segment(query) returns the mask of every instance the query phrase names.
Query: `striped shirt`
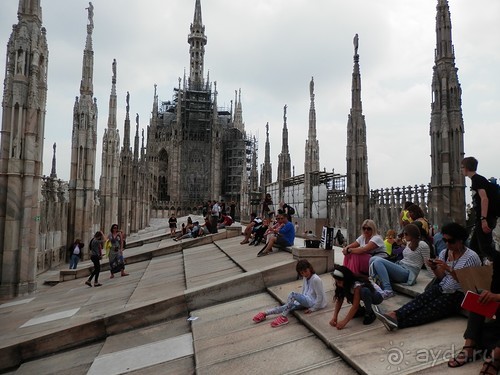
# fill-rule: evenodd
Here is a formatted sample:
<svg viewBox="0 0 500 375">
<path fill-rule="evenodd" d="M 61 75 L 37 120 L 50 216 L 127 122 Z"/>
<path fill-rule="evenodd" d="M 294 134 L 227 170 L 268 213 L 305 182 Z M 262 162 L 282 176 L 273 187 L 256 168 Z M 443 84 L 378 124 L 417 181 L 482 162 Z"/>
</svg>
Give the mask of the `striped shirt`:
<svg viewBox="0 0 500 375">
<path fill-rule="evenodd" d="M 456 269 L 460 269 L 468 267 L 480 266 L 481 262 L 479 256 L 472 250 L 466 247 L 466 250 L 462 256 L 455 261 L 449 261 L 445 260 L 446 253 L 446 249 L 442 251 L 439 255 L 439 259 L 446 262 L 449 267 L 453 270 Z M 458 281 L 454 279 L 452 275 L 448 272 L 446 272 L 445 275 L 439 284 L 441 288 L 443 293 L 453 293 L 457 291 L 463 291 Z"/>
</svg>

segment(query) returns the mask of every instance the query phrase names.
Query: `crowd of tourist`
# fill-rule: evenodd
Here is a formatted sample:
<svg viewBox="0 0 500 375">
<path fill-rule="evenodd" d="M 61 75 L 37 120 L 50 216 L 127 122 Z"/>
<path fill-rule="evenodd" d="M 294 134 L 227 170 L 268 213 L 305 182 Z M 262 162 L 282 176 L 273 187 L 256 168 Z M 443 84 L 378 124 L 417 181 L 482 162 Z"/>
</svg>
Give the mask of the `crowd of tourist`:
<svg viewBox="0 0 500 375">
<path fill-rule="evenodd" d="M 481 307 L 495 302 L 496 315 L 490 316 L 481 312 L 482 308 L 477 306 L 478 312 L 469 312 L 465 331 L 463 348 L 447 362 L 450 368 L 460 367 L 481 358 L 485 361 L 479 374 L 498 374 L 500 367 L 500 317 L 500 264 L 500 252 L 496 250 L 491 231 L 495 228 L 500 209 L 497 188 L 482 176 L 476 173 L 478 161 L 474 158 L 469 157 L 462 160 L 462 173 L 470 178 L 475 221 L 471 241 L 466 227 L 456 222 L 442 223 L 440 230 L 438 225 L 431 225 L 419 206 L 410 202 L 406 202 L 400 215 L 400 229 L 388 231 L 384 239 L 379 235 L 375 221 L 367 219 L 362 223 L 361 232 L 355 241 L 343 247 L 342 252 L 344 256 L 343 265 L 335 265 L 331 275 L 334 281 L 334 312 L 329 324 L 339 330 L 344 329 L 353 318 L 362 317 L 365 325 L 371 324 L 378 318 L 389 332 L 437 321 L 458 313 L 465 298 L 465 294 L 456 271 L 468 268 L 492 264 L 493 274 L 489 290 L 475 290 L 479 294 L 477 302 Z M 271 327 L 278 327 L 287 324 L 289 312 L 302 309 L 309 313 L 326 307 L 323 286 L 321 280 L 307 261 L 301 260 L 297 263 L 297 272 L 303 279 L 302 293 L 293 292 L 289 294 L 286 304 L 259 313 L 252 318 L 255 323 L 260 323 L 272 314 L 281 314 L 271 322 Z M 393 283 L 413 285 L 421 272 L 429 274 L 431 280 L 422 293 L 407 303 L 392 311 L 384 311 L 381 306 L 383 301 L 394 296 Z M 247 228 L 242 244 L 249 243 L 253 233 L 264 227 L 272 228 L 272 233 L 278 233 L 283 226 L 283 222 L 288 223 L 287 215 L 278 212 L 278 228 L 254 215 L 251 223 Z M 341 308 L 345 300 L 351 306 L 341 315 Z M 269 241 L 263 250 L 267 253 L 272 245 Z M 254 240 L 263 241 L 264 237 L 254 235 Z M 263 217 L 270 212 L 263 209 Z"/>
</svg>

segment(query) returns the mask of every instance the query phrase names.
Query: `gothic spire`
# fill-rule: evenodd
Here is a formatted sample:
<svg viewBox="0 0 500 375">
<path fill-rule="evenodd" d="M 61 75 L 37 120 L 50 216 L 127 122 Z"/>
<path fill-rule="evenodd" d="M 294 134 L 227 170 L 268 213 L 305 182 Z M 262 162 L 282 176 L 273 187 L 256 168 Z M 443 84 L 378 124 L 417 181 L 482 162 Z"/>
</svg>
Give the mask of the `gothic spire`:
<svg viewBox="0 0 500 375">
<path fill-rule="evenodd" d="M 461 161 L 464 155 L 464 125 L 462 112 L 461 87 L 458 78 L 458 70 L 455 66 L 455 57 L 452 36 L 451 16 L 447 0 L 438 0 L 436 10 L 436 39 L 435 62 L 433 69 L 430 133 L 431 139 L 431 164 L 432 168 L 431 181 L 432 200 L 434 208 L 431 214 L 432 221 L 438 223 L 455 221 L 465 225 L 465 180 L 461 170 Z"/>
<path fill-rule="evenodd" d="M 436 34 L 437 42 L 436 46 L 435 59 L 436 63 L 442 59 L 454 59 L 454 48 L 452 42 L 452 32 L 451 17 L 449 9 L 448 0 L 438 0 L 437 8 L 436 21 Z"/>
<path fill-rule="evenodd" d="M 352 77 L 352 110 L 358 111 L 360 113 L 362 112 L 361 91 L 361 79 L 359 63 L 359 53 L 358 55 L 359 39 L 358 34 L 356 34 L 353 40 L 354 48 L 354 67 Z"/>
<path fill-rule="evenodd" d="M 190 27 L 190 33 L 188 36 L 188 42 L 190 45 L 190 84 L 194 84 L 197 87 L 201 88 L 203 84 L 204 66 L 204 60 L 205 46 L 207 42 L 207 38 L 205 35 L 205 27 L 202 22 L 201 4 L 200 0 L 196 0 L 194 16 L 193 22 Z"/>
<path fill-rule="evenodd" d="M 130 150 L 130 112 L 129 114 L 130 108 L 130 95 L 128 91 L 127 90 L 126 101 L 126 116 L 124 124 L 124 132 L 123 147 L 123 151 L 127 152 L 128 151 Z"/>
<path fill-rule="evenodd" d="M 136 117 L 136 130 L 134 146 L 134 161 L 137 162 L 139 158 L 139 115 L 137 112 Z"/>
<path fill-rule="evenodd" d="M 54 143 L 53 146 L 53 152 L 52 165 L 50 177 L 54 179 L 57 178 L 56 167 L 56 143 Z"/>
<path fill-rule="evenodd" d="M 264 163 L 262 167 L 261 176 L 261 184 L 262 190 L 261 188 L 262 194 L 266 192 L 265 186 L 272 183 L 272 165 L 270 159 L 270 152 L 269 129 L 269 123 L 266 123 L 266 137 L 265 150 Z"/>
<path fill-rule="evenodd" d="M 41 24 L 42 22 L 42 10 L 40 4 L 40 0 L 19 0 L 18 13 L 18 19 L 21 20 L 21 18 L 26 19 L 30 19 Z"/>
<path fill-rule="evenodd" d="M 82 73 L 82 77 L 80 89 L 80 94 L 92 96 L 93 94 L 93 65 L 94 54 L 92 44 L 92 34 L 94 27 L 93 17 L 94 15 L 94 8 L 91 1 L 89 2 L 89 6 L 86 8 L 88 12 L 88 18 L 87 31 L 86 44 L 84 52 L 83 60 Z"/>
<path fill-rule="evenodd" d="M 243 118 L 242 114 L 241 95 L 241 89 L 239 89 L 239 95 L 237 95 L 236 89 L 235 92 L 235 106 L 234 123 L 234 127 L 243 132 L 244 130 Z"/>
<path fill-rule="evenodd" d="M 347 205 L 347 225 L 349 240 L 354 239 L 360 228 L 362 221 L 369 217 L 369 211 L 368 202 L 369 194 L 368 171 L 366 134 L 365 118 L 362 112 L 361 97 L 361 78 L 359 64 L 359 56 L 358 52 L 359 42 L 358 34 L 356 34 L 353 40 L 354 48 L 354 64 L 352 76 L 352 104 L 348 118 L 347 131 L 347 145 L 346 149 L 347 171 L 347 187 L 346 191 L 349 198 Z"/>
<path fill-rule="evenodd" d="M 283 181 L 291 176 L 291 163 L 288 144 L 287 114 L 287 104 L 283 108 L 284 113 L 283 116 L 282 144 L 282 148 L 281 152 L 278 156 L 278 181 L 281 187 Z"/>
<path fill-rule="evenodd" d="M 110 97 L 109 102 L 108 128 L 109 129 L 116 129 L 117 127 L 116 121 L 117 113 L 117 104 L 116 85 L 116 81 L 117 77 L 116 68 L 117 66 L 116 59 L 113 59 L 112 68 L 112 85 Z"/>
<path fill-rule="evenodd" d="M 304 217 L 312 217 L 312 193 L 311 172 L 319 172 L 319 143 L 317 139 L 316 126 L 316 121 L 314 85 L 314 78 L 312 77 L 309 85 L 310 97 L 309 123 L 308 138 L 305 145 L 304 176 Z"/>
</svg>

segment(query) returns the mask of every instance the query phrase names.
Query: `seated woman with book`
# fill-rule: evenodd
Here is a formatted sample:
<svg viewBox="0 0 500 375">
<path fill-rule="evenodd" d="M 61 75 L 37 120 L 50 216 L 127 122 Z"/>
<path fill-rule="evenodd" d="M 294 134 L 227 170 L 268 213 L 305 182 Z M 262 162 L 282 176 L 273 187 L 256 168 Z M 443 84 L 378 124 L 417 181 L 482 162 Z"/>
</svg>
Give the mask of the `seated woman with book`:
<svg viewBox="0 0 500 375">
<path fill-rule="evenodd" d="M 467 324 L 467 328 L 464 334 L 465 343 L 460 352 L 453 358 L 448 361 L 448 366 L 452 368 L 460 367 L 477 359 L 484 358 L 485 360 L 481 369 L 480 374 L 497 374 L 500 369 L 500 310 L 497 310 L 496 318 L 488 320 L 482 315 L 472 312 L 470 312 Z M 500 253 L 496 252 L 493 258 L 493 274 L 490 291 L 482 291 L 478 300 L 479 303 L 485 304 L 493 302 L 500 302 Z"/>
</svg>

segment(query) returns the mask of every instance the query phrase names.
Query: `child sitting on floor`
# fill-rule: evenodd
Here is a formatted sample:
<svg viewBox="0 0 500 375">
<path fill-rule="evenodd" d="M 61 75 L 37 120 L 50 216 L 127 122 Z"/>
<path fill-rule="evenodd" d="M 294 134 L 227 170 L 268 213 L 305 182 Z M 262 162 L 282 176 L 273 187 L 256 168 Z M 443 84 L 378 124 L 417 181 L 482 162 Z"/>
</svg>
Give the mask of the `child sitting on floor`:
<svg viewBox="0 0 500 375">
<path fill-rule="evenodd" d="M 288 324 L 289 321 L 287 317 L 288 313 L 294 310 L 301 309 L 305 309 L 306 314 L 325 308 L 327 303 L 322 281 L 315 272 L 313 267 L 308 260 L 303 259 L 298 261 L 296 268 L 297 273 L 303 277 L 303 285 L 302 289 L 303 293 L 291 292 L 288 296 L 286 305 L 276 307 L 259 313 L 252 318 L 255 323 L 259 323 L 265 320 L 268 315 L 281 314 L 270 323 L 272 328 Z"/>
</svg>

